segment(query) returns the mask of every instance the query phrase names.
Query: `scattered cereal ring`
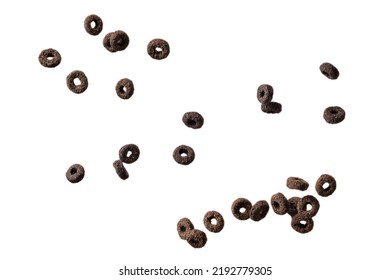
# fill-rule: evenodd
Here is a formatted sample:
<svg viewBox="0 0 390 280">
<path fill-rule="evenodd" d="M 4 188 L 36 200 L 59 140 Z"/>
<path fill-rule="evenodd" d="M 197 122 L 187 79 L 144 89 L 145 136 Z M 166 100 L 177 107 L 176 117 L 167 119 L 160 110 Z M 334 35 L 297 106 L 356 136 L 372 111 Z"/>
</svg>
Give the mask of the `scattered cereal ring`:
<svg viewBox="0 0 390 280">
<path fill-rule="evenodd" d="M 223 229 L 224 225 L 224 221 L 223 217 L 219 212 L 215 211 L 208 211 L 205 215 L 203 221 L 206 228 L 207 229 L 211 232 L 217 233 L 221 231 Z M 213 219 L 216 223 L 217 224 L 213 224 Z"/>
<path fill-rule="evenodd" d="M 194 229 L 194 227 L 191 221 L 187 218 L 183 218 L 179 220 L 177 224 L 177 231 L 181 239 L 186 240 L 188 239 L 188 235 L 190 232 L 190 231 Z"/>
<path fill-rule="evenodd" d="M 339 76 L 339 72 L 337 68 L 331 64 L 326 62 L 322 64 L 321 64 L 319 68 L 322 74 L 326 76 L 328 78 L 334 80 L 338 78 Z"/>
<path fill-rule="evenodd" d="M 271 102 L 263 104 L 261 104 L 261 109 L 264 113 L 273 114 L 277 114 L 281 112 L 282 110 L 282 105 L 280 103 L 271 101 Z"/>
<path fill-rule="evenodd" d="M 87 16 L 84 21 L 84 27 L 87 33 L 94 36 L 100 34 L 103 28 L 103 22 L 101 18 L 98 16 L 93 14 L 88 16 Z"/>
<path fill-rule="evenodd" d="M 335 178 L 333 176 L 326 174 L 324 174 L 320 176 L 316 183 L 316 185 L 315 187 L 318 194 L 319 195 L 323 197 L 326 197 L 331 195 L 336 190 L 336 186 L 337 186 Z M 326 184 L 328 184 L 328 186 L 324 188 L 325 183 Z"/>
<path fill-rule="evenodd" d="M 303 234 L 306 233 L 310 232 L 313 229 L 314 225 L 314 221 L 310 215 L 306 212 L 301 212 L 292 217 L 291 224 L 292 228 L 296 231 Z"/>
<path fill-rule="evenodd" d="M 193 162 L 194 158 L 195 158 L 195 154 L 194 150 L 190 147 L 185 145 L 180 145 L 174 150 L 173 155 L 174 160 L 178 163 L 184 165 L 188 165 Z"/>
<path fill-rule="evenodd" d="M 53 68 L 59 65 L 61 61 L 61 57 L 60 53 L 56 50 L 51 48 L 47 49 L 46 49 L 41 52 L 38 58 L 41 65 L 45 67 L 52 68 Z"/>
<path fill-rule="evenodd" d="M 128 36 L 125 32 L 121 30 L 116 30 L 118 31 L 113 32 L 110 37 L 110 44 L 115 51 L 121 51 L 125 50 L 128 46 L 130 42 L 130 40 Z"/>
<path fill-rule="evenodd" d="M 140 151 L 137 145 L 133 144 L 125 144 L 119 151 L 119 159 L 123 162 L 129 164 L 130 164 L 138 160 L 140 153 Z"/>
<path fill-rule="evenodd" d="M 130 79 L 124 78 L 120 80 L 119 80 L 116 86 L 116 92 L 118 96 L 122 99 L 128 99 L 133 95 L 134 91 L 134 86 L 133 82 Z"/>
<path fill-rule="evenodd" d="M 114 160 L 113 167 L 114 167 L 117 174 L 122 180 L 125 180 L 129 178 L 129 175 L 127 171 L 122 162 L 123 161 L 117 160 L 115 162 Z"/>
<path fill-rule="evenodd" d="M 288 209 L 287 213 L 292 217 L 296 215 L 298 213 L 297 206 L 298 202 L 302 199 L 299 197 L 292 197 L 288 199 Z"/>
<path fill-rule="evenodd" d="M 152 39 L 147 46 L 147 51 L 150 57 L 151 57 L 154 59 L 160 60 L 164 59 L 168 56 L 170 52 L 170 48 L 168 42 L 162 39 Z"/>
<path fill-rule="evenodd" d="M 274 212 L 279 215 L 283 215 L 287 213 L 289 207 L 288 202 L 285 196 L 281 193 L 276 193 L 278 194 L 274 194 L 271 198 L 271 204 Z"/>
<path fill-rule="evenodd" d="M 68 88 L 73 92 L 77 94 L 83 93 L 88 87 L 88 80 L 86 76 L 83 71 L 78 70 L 74 70 L 76 71 L 72 71 L 67 77 L 66 80 Z M 79 80 L 80 84 L 78 85 L 75 84 L 75 80 Z"/>
<path fill-rule="evenodd" d="M 252 207 L 252 204 L 248 199 L 244 198 L 238 198 L 232 203 L 231 210 L 233 214 L 237 219 L 241 220 L 245 220 L 249 219 L 250 215 L 249 214 Z"/>
<path fill-rule="evenodd" d="M 266 104 L 272 101 L 273 95 L 273 88 L 271 85 L 265 84 L 263 84 L 259 86 L 257 90 L 257 98 L 261 104 Z"/>
<path fill-rule="evenodd" d="M 188 112 L 183 115 L 182 120 L 186 126 L 187 126 L 194 129 L 198 129 L 202 127 L 204 123 L 204 119 L 203 119 L 202 115 L 197 112 Z"/>
<path fill-rule="evenodd" d="M 345 118 L 345 110 L 338 106 L 330 106 L 324 110 L 323 117 L 327 123 L 334 124 L 336 124 L 342 122 Z"/>
<path fill-rule="evenodd" d="M 319 201 L 313 196 L 312 195 L 308 195 L 303 197 L 298 201 L 297 205 L 297 209 L 298 213 L 302 212 L 306 212 L 311 216 L 309 217 L 314 217 L 317 213 L 320 207 Z M 308 209 L 308 205 L 312 206 L 311 207 L 311 209 Z"/>
<path fill-rule="evenodd" d="M 251 208 L 249 212 L 249 217 L 254 221 L 259 221 L 266 217 L 270 207 L 269 206 L 268 202 L 264 200 L 259 200 L 261 201 L 256 202 Z"/>
<path fill-rule="evenodd" d="M 115 50 L 113 46 L 112 46 L 110 41 L 111 35 L 114 33 L 112 32 L 108 33 L 107 33 L 103 39 L 103 46 L 109 51 L 113 53 L 117 51 L 118 50 Z"/>
<path fill-rule="evenodd" d="M 309 183 L 303 179 L 296 177 L 289 177 L 287 180 L 286 184 L 288 188 L 298 190 L 304 191 L 308 189 L 309 185 Z"/>
<path fill-rule="evenodd" d="M 72 164 L 74 165 L 70 166 L 66 173 L 66 177 L 70 183 L 77 183 L 81 181 L 84 177 L 85 173 L 85 171 L 82 165 L 78 164 Z"/>
<path fill-rule="evenodd" d="M 187 241 L 192 247 L 196 248 L 200 248 L 204 247 L 207 241 L 207 237 L 205 233 L 205 232 L 202 231 L 197 229 L 191 229 L 187 236 Z"/>
</svg>

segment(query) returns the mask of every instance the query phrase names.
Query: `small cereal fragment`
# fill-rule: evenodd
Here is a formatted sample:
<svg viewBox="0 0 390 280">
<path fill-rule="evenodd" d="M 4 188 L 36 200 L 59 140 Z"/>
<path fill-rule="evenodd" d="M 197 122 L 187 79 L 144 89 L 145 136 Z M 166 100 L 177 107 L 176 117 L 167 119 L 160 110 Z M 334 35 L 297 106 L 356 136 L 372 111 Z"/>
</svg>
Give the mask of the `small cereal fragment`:
<svg viewBox="0 0 390 280">
<path fill-rule="evenodd" d="M 85 173 L 85 171 L 82 165 L 78 164 L 72 164 L 74 165 L 70 166 L 66 173 L 66 177 L 70 183 L 77 183 L 81 181 L 84 177 Z"/>
<path fill-rule="evenodd" d="M 259 86 L 257 90 L 257 98 L 260 103 L 265 104 L 266 104 L 272 101 L 273 95 L 273 87 L 270 85 L 267 84 L 263 84 Z"/>
<path fill-rule="evenodd" d="M 187 235 L 187 242 L 194 248 L 200 248 L 204 247 L 207 241 L 207 237 L 205 233 L 205 232 L 202 231 L 197 229 L 192 229 Z"/>
<path fill-rule="evenodd" d="M 281 193 L 276 193 L 278 194 L 274 194 L 271 198 L 271 204 L 274 212 L 279 215 L 283 215 L 287 213 L 289 206 L 288 207 L 288 202 L 285 196 Z"/>
<path fill-rule="evenodd" d="M 117 160 L 113 162 L 113 166 L 118 176 L 123 180 L 125 180 L 129 178 L 129 175 L 121 160 Z"/>
<path fill-rule="evenodd" d="M 318 179 L 315 187 L 318 194 L 319 195 L 323 197 L 326 197 L 331 195 L 336 190 L 336 186 L 337 186 L 335 178 L 333 176 L 326 174 L 322 174 Z M 324 189 L 324 185 L 327 184 L 327 185 Z"/>
<path fill-rule="evenodd" d="M 87 33 L 94 36 L 100 34 L 103 28 L 103 22 L 101 18 L 98 16 L 93 14 L 88 16 L 87 16 L 84 21 L 84 27 Z"/>
<path fill-rule="evenodd" d="M 296 177 L 289 177 L 287 180 L 286 184 L 288 188 L 298 190 L 304 191 L 308 189 L 309 185 L 309 183 L 303 179 Z"/>
<path fill-rule="evenodd" d="M 301 212 L 292 217 L 291 224 L 292 228 L 296 231 L 303 234 L 306 233 L 310 232 L 313 229 L 314 225 L 314 221 L 310 215 L 306 212 Z"/>
<path fill-rule="evenodd" d="M 334 80 L 338 78 L 339 76 L 339 72 L 337 68 L 330 63 L 324 62 L 326 63 L 321 64 L 319 68 L 322 74 L 326 76 L 328 78 Z"/>
<path fill-rule="evenodd" d="M 250 219 L 251 219 L 256 222 L 261 220 L 266 217 L 270 207 L 269 206 L 268 202 L 265 200 L 260 200 L 253 205 L 249 212 Z"/>
<path fill-rule="evenodd" d="M 174 150 L 173 155 L 174 160 L 178 163 L 184 165 L 188 165 L 192 163 L 195 157 L 195 153 L 193 149 L 191 147 L 184 145 L 180 145 Z"/>
<path fill-rule="evenodd" d="M 264 102 L 261 106 L 261 110 L 265 113 L 272 114 L 277 114 L 281 112 L 282 110 L 282 105 L 280 103 L 271 101 L 273 102 L 271 102 L 264 104 Z"/>
<path fill-rule="evenodd" d="M 204 217 L 203 221 L 206 228 L 207 229 L 211 232 L 217 233 L 221 231 L 223 229 L 224 225 L 224 221 L 223 217 L 219 212 L 215 211 L 208 211 L 204 216 Z"/>
<path fill-rule="evenodd" d="M 298 213 L 305 212 L 309 214 L 311 216 L 309 217 L 314 217 L 317 213 L 320 207 L 319 201 L 313 196 L 312 195 L 308 195 L 303 197 L 298 201 L 297 205 L 297 209 Z M 309 204 L 311 208 L 309 210 L 308 208 Z"/>
<path fill-rule="evenodd" d="M 188 112 L 184 114 L 182 118 L 183 123 L 188 127 L 195 129 L 198 129 L 202 127 L 204 123 L 204 119 L 203 119 L 202 115 L 197 112 Z"/>
<path fill-rule="evenodd" d="M 154 58 L 152 59 L 160 60 L 164 59 L 168 56 L 170 52 L 170 48 L 168 42 L 162 39 L 152 39 L 147 46 L 147 51 L 150 57 Z"/>
<path fill-rule="evenodd" d="M 188 239 L 188 234 L 191 233 L 189 232 L 195 228 L 189 218 L 183 218 L 179 220 L 177 224 L 177 230 L 178 234 L 181 239 L 186 240 Z"/>
<path fill-rule="evenodd" d="M 46 49 L 41 52 L 38 58 L 41 65 L 45 67 L 52 68 L 53 68 L 59 65 L 61 61 L 61 57 L 60 53 L 56 50 L 51 48 L 47 49 Z"/>
<path fill-rule="evenodd" d="M 249 214 L 252 207 L 252 204 L 248 199 L 244 198 L 238 198 L 232 203 L 231 210 L 233 214 L 237 219 L 241 220 L 245 220 L 249 219 L 250 215 Z"/>
<path fill-rule="evenodd" d="M 323 117 L 327 123 L 334 124 L 336 124 L 342 122 L 345 118 L 345 110 L 338 106 L 330 106 L 324 110 Z"/>
</svg>

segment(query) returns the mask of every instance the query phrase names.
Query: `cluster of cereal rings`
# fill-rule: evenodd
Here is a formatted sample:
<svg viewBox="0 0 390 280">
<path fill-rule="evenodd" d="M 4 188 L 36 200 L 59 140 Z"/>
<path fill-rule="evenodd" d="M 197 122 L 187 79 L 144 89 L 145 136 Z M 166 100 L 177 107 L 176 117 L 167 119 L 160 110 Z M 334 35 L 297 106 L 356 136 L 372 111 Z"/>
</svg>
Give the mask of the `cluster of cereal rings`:
<svg viewBox="0 0 390 280">
<path fill-rule="evenodd" d="M 292 218 L 291 223 L 291 227 L 296 231 L 300 233 L 308 233 L 313 229 L 314 225 L 313 217 L 317 214 L 320 207 L 319 201 L 313 195 L 308 195 L 301 197 L 292 197 L 288 199 L 280 192 L 275 194 L 271 198 L 270 203 L 274 212 L 279 215 L 289 214 Z M 244 220 L 251 219 L 255 221 L 260 221 L 266 216 L 270 207 L 266 200 L 260 200 L 252 206 L 252 204 L 247 198 L 238 198 L 232 203 L 231 210 L 235 217 L 240 220 Z M 336 189 L 336 180 L 330 174 L 323 174 L 318 178 L 315 187 L 319 196 L 326 197 L 332 194 Z M 289 177 L 286 183 L 287 187 L 291 189 L 303 191 L 307 190 L 310 184 L 303 179 L 296 177 Z"/>
</svg>

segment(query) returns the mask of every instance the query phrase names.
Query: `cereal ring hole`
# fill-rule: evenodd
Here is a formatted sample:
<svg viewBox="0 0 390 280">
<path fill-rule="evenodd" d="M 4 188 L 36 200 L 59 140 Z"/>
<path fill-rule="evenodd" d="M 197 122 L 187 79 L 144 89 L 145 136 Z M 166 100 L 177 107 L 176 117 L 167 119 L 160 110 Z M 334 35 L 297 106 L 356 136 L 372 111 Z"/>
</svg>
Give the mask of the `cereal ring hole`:
<svg viewBox="0 0 390 280">
<path fill-rule="evenodd" d="M 91 28 L 95 28 L 97 25 L 95 21 L 91 21 L 90 26 Z"/>
<path fill-rule="evenodd" d="M 246 208 L 245 207 L 241 207 L 239 210 L 240 213 L 245 213 L 246 212 Z"/>
<path fill-rule="evenodd" d="M 131 151 L 128 151 L 126 155 L 128 157 L 130 157 L 132 153 Z"/>
<path fill-rule="evenodd" d="M 47 60 L 53 60 L 54 59 L 54 55 L 50 53 L 50 54 L 47 55 Z"/>
<path fill-rule="evenodd" d="M 266 92 L 262 91 L 260 93 L 260 97 L 264 97 L 265 93 Z"/>
<path fill-rule="evenodd" d="M 181 149 L 180 148 L 179 153 L 182 157 L 187 157 L 188 155 L 188 151 L 184 149 Z"/>
<path fill-rule="evenodd" d="M 73 81 L 74 85 L 79 86 L 77 85 L 81 85 L 81 82 L 79 78 L 75 78 Z"/>
<path fill-rule="evenodd" d="M 180 229 L 181 232 L 185 232 L 186 231 L 186 227 L 185 226 L 181 226 Z"/>
<path fill-rule="evenodd" d="M 76 174 L 77 173 L 77 169 L 75 168 L 71 168 L 70 173 L 72 175 Z"/>
<path fill-rule="evenodd" d="M 304 220 L 301 220 L 299 223 L 301 227 L 303 227 L 308 223 Z"/>
<path fill-rule="evenodd" d="M 312 205 L 309 203 L 307 203 L 307 205 L 306 203 L 304 207 L 305 211 L 310 211 L 312 209 Z"/>
<path fill-rule="evenodd" d="M 274 200 L 273 205 L 275 208 L 279 208 L 280 206 L 280 205 L 276 200 L 275 202 Z"/>
<path fill-rule="evenodd" d="M 192 119 L 188 119 L 190 120 L 187 120 L 187 124 L 191 126 L 196 125 L 196 121 Z"/>
<path fill-rule="evenodd" d="M 155 50 L 157 52 L 162 52 L 162 48 L 160 47 L 156 47 Z"/>
<path fill-rule="evenodd" d="M 211 218 L 209 222 L 213 225 L 217 225 L 217 220 L 215 218 Z"/>
<path fill-rule="evenodd" d="M 330 188 L 330 186 L 328 182 L 324 183 L 322 187 L 324 191 L 328 191 Z"/>
</svg>

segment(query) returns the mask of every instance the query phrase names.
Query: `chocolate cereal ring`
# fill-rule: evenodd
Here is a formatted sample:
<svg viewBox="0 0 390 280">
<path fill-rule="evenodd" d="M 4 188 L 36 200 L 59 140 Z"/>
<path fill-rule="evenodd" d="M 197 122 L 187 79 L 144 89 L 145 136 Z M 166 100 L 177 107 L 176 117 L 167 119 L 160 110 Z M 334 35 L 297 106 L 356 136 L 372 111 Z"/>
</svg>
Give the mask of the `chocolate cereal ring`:
<svg viewBox="0 0 390 280">
<path fill-rule="evenodd" d="M 190 232 L 190 231 L 194 229 L 194 227 L 191 221 L 187 218 L 183 218 L 179 220 L 177 224 L 177 230 L 178 234 L 181 239 L 186 240 L 188 239 L 188 235 Z"/>
<path fill-rule="evenodd" d="M 308 189 L 309 185 L 309 183 L 303 179 L 296 177 L 289 177 L 287 180 L 286 184 L 288 188 L 297 190 L 304 191 Z"/>
<path fill-rule="evenodd" d="M 42 51 L 41 52 L 38 58 L 41 65 L 45 67 L 52 68 L 53 68 L 59 65 L 61 61 L 61 57 L 60 53 L 57 50 L 50 48 Z"/>
<path fill-rule="evenodd" d="M 188 112 L 184 114 L 182 118 L 183 123 L 187 126 L 194 129 L 198 129 L 202 127 L 204 123 L 204 119 L 203 119 L 202 115 L 197 112 Z"/>
<path fill-rule="evenodd" d="M 130 79 L 124 78 L 120 80 L 119 80 L 116 86 L 116 92 L 118 96 L 122 99 L 128 99 L 133 95 L 134 91 L 134 87 L 133 83 Z"/>
<path fill-rule="evenodd" d="M 306 233 L 310 232 L 313 229 L 314 225 L 314 221 L 310 215 L 306 212 L 301 212 L 292 217 L 291 224 L 292 228 L 296 231 L 303 234 Z"/>
<path fill-rule="evenodd" d="M 326 76 L 328 78 L 334 80 L 338 78 L 339 76 L 339 72 L 337 68 L 331 64 L 326 62 L 322 64 L 321 64 L 319 68 L 322 74 Z"/>
<path fill-rule="evenodd" d="M 312 195 L 308 195 L 303 197 L 297 202 L 297 209 L 298 213 L 305 212 L 309 214 L 311 216 L 309 217 L 314 217 L 317 213 L 320 207 L 319 201 L 313 196 Z M 308 209 L 308 205 L 312 206 L 311 207 L 311 209 Z"/>
<path fill-rule="evenodd" d="M 288 199 L 288 209 L 287 213 L 292 217 L 296 215 L 298 213 L 297 206 L 298 202 L 302 199 L 299 197 L 292 197 Z"/>
<path fill-rule="evenodd" d="M 111 33 L 106 34 L 104 38 L 103 39 L 103 46 L 109 51 L 113 53 L 117 51 L 118 50 L 115 50 L 113 46 L 111 44 L 110 39 L 113 33 L 114 32 L 109 32 Z"/>
<path fill-rule="evenodd" d="M 84 177 L 85 173 L 85 171 L 82 165 L 78 164 L 72 164 L 74 165 L 70 166 L 66 173 L 66 177 L 70 183 L 77 183 L 81 181 Z"/>
<path fill-rule="evenodd" d="M 129 178 L 129 175 L 121 160 L 117 160 L 113 162 L 113 166 L 118 176 L 123 180 L 125 180 Z"/>
<path fill-rule="evenodd" d="M 194 158 L 195 158 L 195 154 L 194 150 L 190 147 L 185 145 L 180 145 L 174 150 L 173 155 L 174 160 L 178 163 L 184 165 L 188 165 L 193 162 Z"/>
<path fill-rule="evenodd" d="M 315 187 L 318 194 L 319 195 L 323 197 L 326 197 L 331 195 L 336 190 L 336 186 L 337 186 L 335 178 L 333 176 L 326 174 L 322 174 L 318 179 Z M 328 186 L 324 188 L 324 185 L 327 184 Z"/>
<path fill-rule="evenodd" d="M 274 212 L 279 215 L 283 215 L 287 213 L 289 206 L 288 207 L 288 202 L 285 196 L 281 193 L 276 193 L 278 194 L 274 194 L 271 198 L 271 204 Z"/>
<path fill-rule="evenodd" d="M 152 39 L 147 46 L 147 51 L 150 57 L 151 57 L 154 59 L 160 60 L 164 59 L 168 56 L 170 52 L 170 48 L 168 42 L 162 39 Z"/>
<path fill-rule="evenodd" d="M 273 114 L 277 114 L 281 112 L 282 110 L 282 105 L 280 103 L 271 101 L 273 102 L 266 103 L 261 105 L 261 109 L 264 113 Z"/>
<path fill-rule="evenodd" d="M 84 27 L 87 33 L 94 36 L 100 34 L 103 28 L 103 22 L 101 18 L 98 16 L 93 14 L 88 16 L 87 16 L 84 21 Z"/>
<path fill-rule="evenodd" d="M 257 98 L 261 104 L 266 104 L 272 101 L 273 95 L 273 88 L 271 85 L 265 84 L 263 84 L 259 86 L 257 90 Z"/>
<path fill-rule="evenodd" d="M 140 151 L 137 145 L 133 144 L 125 144 L 119 151 L 119 159 L 124 163 L 130 164 L 138 160 L 140 153 Z"/>
<path fill-rule="evenodd" d="M 330 106 L 324 110 L 323 117 L 327 123 L 334 124 L 336 124 L 342 122 L 345 118 L 345 110 L 338 106 Z"/>
<path fill-rule="evenodd" d="M 249 217 L 254 221 L 259 221 L 266 217 L 270 207 L 269 206 L 268 202 L 264 200 L 259 200 L 261 201 L 256 202 L 251 208 L 249 212 Z"/>
<path fill-rule="evenodd" d="M 249 214 L 252 207 L 252 204 L 248 199 L 244 198 L 238 198 L 232 203 L 231 210 L 233 214 L 237 219 L 241 220 L 245 220 L 249 219 L 250 215 L 251 214 Z"/>
<path fill-rule="evenodd" d="M 115 51 L 122 51 L 126 49 L 128 47 L 130 40 L 128 36 L 125 32 L 121 30 L 117 30 L 110 35 L 110 44 Z"/>
<path fill-rule="evenodd" d="M 202 231 L 197 229 L 191 229 L 187 236 L 187 242 L 194 248 L 200 248 L 204 247 L 207 241 L 207 237 L 205 233 L 205 232 Z"/>
<path fill-rule="evenodd" d="M 88 87 L 88 80 L 86 76 L 83 71 L 78 70 L 74 70 L 76 71 L 72 71 L 67 77 L 66 80 L 68 88 L 73 92 L 77 94 L 83 93 Z M 80 84 L 76 85 L 75 82 L 75 80 L 79 80 Z"/>
<path fill-rule="evenodd" d="M 217 233 L 221 231 L 223 229 L 224 225 L 224 221 L 223 217 L 219 212 L 215 211 L 208 211 L 205 215 L 203 221 L 206 228 L 207 229 L 211 232 Z M 213 221 L 215 221 L 215 224 L 213 224 Z"/>
</svg>

